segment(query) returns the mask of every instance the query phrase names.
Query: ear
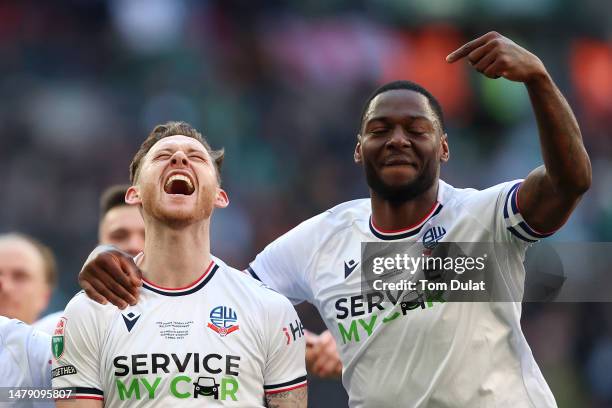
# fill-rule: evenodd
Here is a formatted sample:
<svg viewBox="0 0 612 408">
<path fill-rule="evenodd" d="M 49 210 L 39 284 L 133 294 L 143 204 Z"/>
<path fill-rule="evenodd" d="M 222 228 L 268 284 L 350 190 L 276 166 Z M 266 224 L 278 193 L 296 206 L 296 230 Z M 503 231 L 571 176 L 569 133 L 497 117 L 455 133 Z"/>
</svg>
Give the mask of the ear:
<svg viewBox="0 0 612 408">
<path fill-rule="evenodd" d="M 445 132 L 441 137 L 441 144 L 440 148 L 441 152 L 440 159 L 441 162 L 447 162 L 450 158 L 450 154 L 447 135 Z"/>
<path fill-rule="evenodd" d="M 125 201 L 128 205 L 134 205 L 141 204 L 142 202 L 139 195 L 138 188 L 135 186 L 130 186 L 126 192 Z"/>
<path fill-rule="evenodd" d="M 229 199 L 227 194 L 223 189 L 219 188 L 218 187 L 217 197 L 216 195 L 214 206 L 215 204 L 215 208 L 224 208 L 228 206 L 229 204 Z"/>
<path fill-rule="evenodd" d="M 362 135 L 358 134 L 358 141 L 355 147 L 354 156 L 354 161 L 359 164 L 362 163 L 361 144 L 361 136 Z"/>
</svg>

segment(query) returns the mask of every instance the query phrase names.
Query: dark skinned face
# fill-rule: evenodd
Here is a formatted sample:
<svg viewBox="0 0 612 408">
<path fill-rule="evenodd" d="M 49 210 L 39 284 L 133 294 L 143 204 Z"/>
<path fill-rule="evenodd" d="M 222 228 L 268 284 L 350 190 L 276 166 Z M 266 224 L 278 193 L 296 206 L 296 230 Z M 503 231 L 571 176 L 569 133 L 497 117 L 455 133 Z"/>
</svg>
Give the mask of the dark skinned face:
<svg viewBox="0 0 612 408">
<path fill-rule="evenodd" d="M 448 160 L 448 144 L 438 119 L 425 96 L 415 91 L 401 89 L 383 92 L 372 100 L 365 115 L 355 153 L 355 162 L 363 164 L 369 187 L 382 198 L 393 203 L 400 203 L 413 199 L 429 189 L 435 182 L 439 176 L 440 163 Z"/>
</svg>

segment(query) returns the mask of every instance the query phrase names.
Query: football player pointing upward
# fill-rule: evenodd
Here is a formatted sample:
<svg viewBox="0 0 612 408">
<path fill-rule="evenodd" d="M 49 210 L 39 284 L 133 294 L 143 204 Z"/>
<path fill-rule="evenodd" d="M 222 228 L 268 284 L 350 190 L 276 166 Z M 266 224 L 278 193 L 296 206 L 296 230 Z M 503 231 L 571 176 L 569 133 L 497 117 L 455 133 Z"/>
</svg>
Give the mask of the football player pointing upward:
<svg viewBox="0 0 612 408">
<path fill-rule="evenodd" d="M 214 209 L 228 206 L 228 197 L 219 184 L 219 169 L 223 152 L 213 151 L 197 131 L 185 123 L 171 122 L 155 128 L 138 151 L 131 165 L 132 186 L 126 192 L 126 203 L 140 206 L 145 224 L 144 252 L 136 261 L 143 272 L 143 286 L 139 304 L 122 311 L 111 305 L 99 305 L 80 293 L 71 300 L 53 336 L 54 371 L 53 388 L 74 387 L 78 406 L 187 406 L 235 406 L 250 407 L 276 406 L 306 407 L 304 340 L 299 330 L 291 338 L 285 334 L 289 326 L 301 327 L 293 308 L 286 298 L 268 289 L 251 277 L 227 266 L 210 254 L 209 226 Z M 72 401 L 59 401 L 58 406 L 75 407 Z"/>
<path fill-rule="evenodd" d="M 439 179 L 440 165 L 451 157 L 441 108 L 435 98 L 421 86 L 405 81 L 392 82 L 377 89 L 366 103 L 354 155 L 355 162 L 363 166 L 371 197 L 341 204 L 301 224 L 269 245 L 251 264 L 253 274 L 294 301 L 307 300 L 316 305 L 336 340 L 343 365 L 343 382 L 348 391 L 350 407 L 390 407 L 399 405 L 411 407 L 555 407 L 556 403 L 534 359 L 520 327 L 521 304 L 511 302 L 427 303 L 413 310 L 403 310 L 401 304 L 381 304 L 361 292 L 360 259 L 362 241 L 382 241 L 425 242 L 434 231 L 442 242 L 503 242 L 508 258 L 500 260 L 501 270 L 489 277 L 496 287 L 523 288 L 525 274 L 522 262 L 528 244 L 551 234 L 565 222 L 591 183 L 591 168 L 574 115 L 538 57 L 493 31 L 469 43 L 447 56 L 449 64 L 465 57 L 479 72 L 492 78 L 502 77 L 525 84 L 537 120 L 544 164 L 531 172 L 525 179 L 502 183 L 482 191 L 455 188 Z"/>
</svg>

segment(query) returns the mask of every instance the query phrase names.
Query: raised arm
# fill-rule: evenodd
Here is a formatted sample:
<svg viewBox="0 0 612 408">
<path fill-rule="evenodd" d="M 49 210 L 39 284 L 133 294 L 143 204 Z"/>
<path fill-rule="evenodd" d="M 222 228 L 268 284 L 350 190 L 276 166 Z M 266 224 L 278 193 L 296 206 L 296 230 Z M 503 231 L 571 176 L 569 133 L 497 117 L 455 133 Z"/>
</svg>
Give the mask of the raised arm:
<svg viewBox="0 0 612 408">
<path fill-rule="evenodd" d="M 517 195 L 518 206 L 523 217 L 530 227 L 538 232 L 546 233 L 557 229 L 564 224 L 584 193 L 589 189 L 591 182 L 591 164 L 583 143 L 579 127 L 571 108 L 553 81 L 541 60 L 536 56 L 507 38 L 495 32 L 489 32 L 483 36 L 469 42 L 453 52 L 446 58 L 450 64 L 465 57 L 475 69 L 489 78 L 505 78 L 512 81 L 525 83 L 537 122 L 544 165 L 533 170 L 523 182 Z"/>
</svg>

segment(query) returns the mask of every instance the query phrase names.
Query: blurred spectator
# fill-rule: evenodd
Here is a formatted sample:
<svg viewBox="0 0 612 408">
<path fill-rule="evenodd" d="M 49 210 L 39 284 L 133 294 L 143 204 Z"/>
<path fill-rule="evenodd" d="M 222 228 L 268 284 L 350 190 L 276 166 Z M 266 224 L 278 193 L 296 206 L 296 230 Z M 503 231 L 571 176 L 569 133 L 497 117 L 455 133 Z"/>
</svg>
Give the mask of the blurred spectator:
<svg viewBox="0 0 612 408">
<path fill-rule="evenodd" d="M 30 324 L 37 320 L 42 311 L 46 308 L 50 298 L 51 292 L 57 281 L 57 275 L 55 259 L 50 249 L 35 239 L 23 234 L 11 233 L 0 235 L 0 278 L 1 282 L 0 289 L 0 316 L 18 319 L 26 323 Z"/>
<path fill-rule="evenodd" d="M 113 185 L 106 189 L 102 194 L 100 200 L 100 218 L 98 234 L 100 244 L 106 244 L 113 245 L 125 252 L 135 256 L 144 250 L 144 222 L 138 208 L 125 203 L 125 195 L 129 185 Z M 39 320 L 34 324 L 34 328 L 48 334 L 53 334 L 57 322 L 62 315 L 63 311 L 60 311 L 50 314 Z"/>
<path fill-rule="evenodd" d="M 138 207 L 129 205 L 125 203 L 125 196 L 128 186 L 126 185 L 116 185 L 108 188 L 101 196 L 100 205 L 99 243 L 113 245 L 130 255 L 135 256 L 144 250 L 144 223 Z"/>
</svg>

